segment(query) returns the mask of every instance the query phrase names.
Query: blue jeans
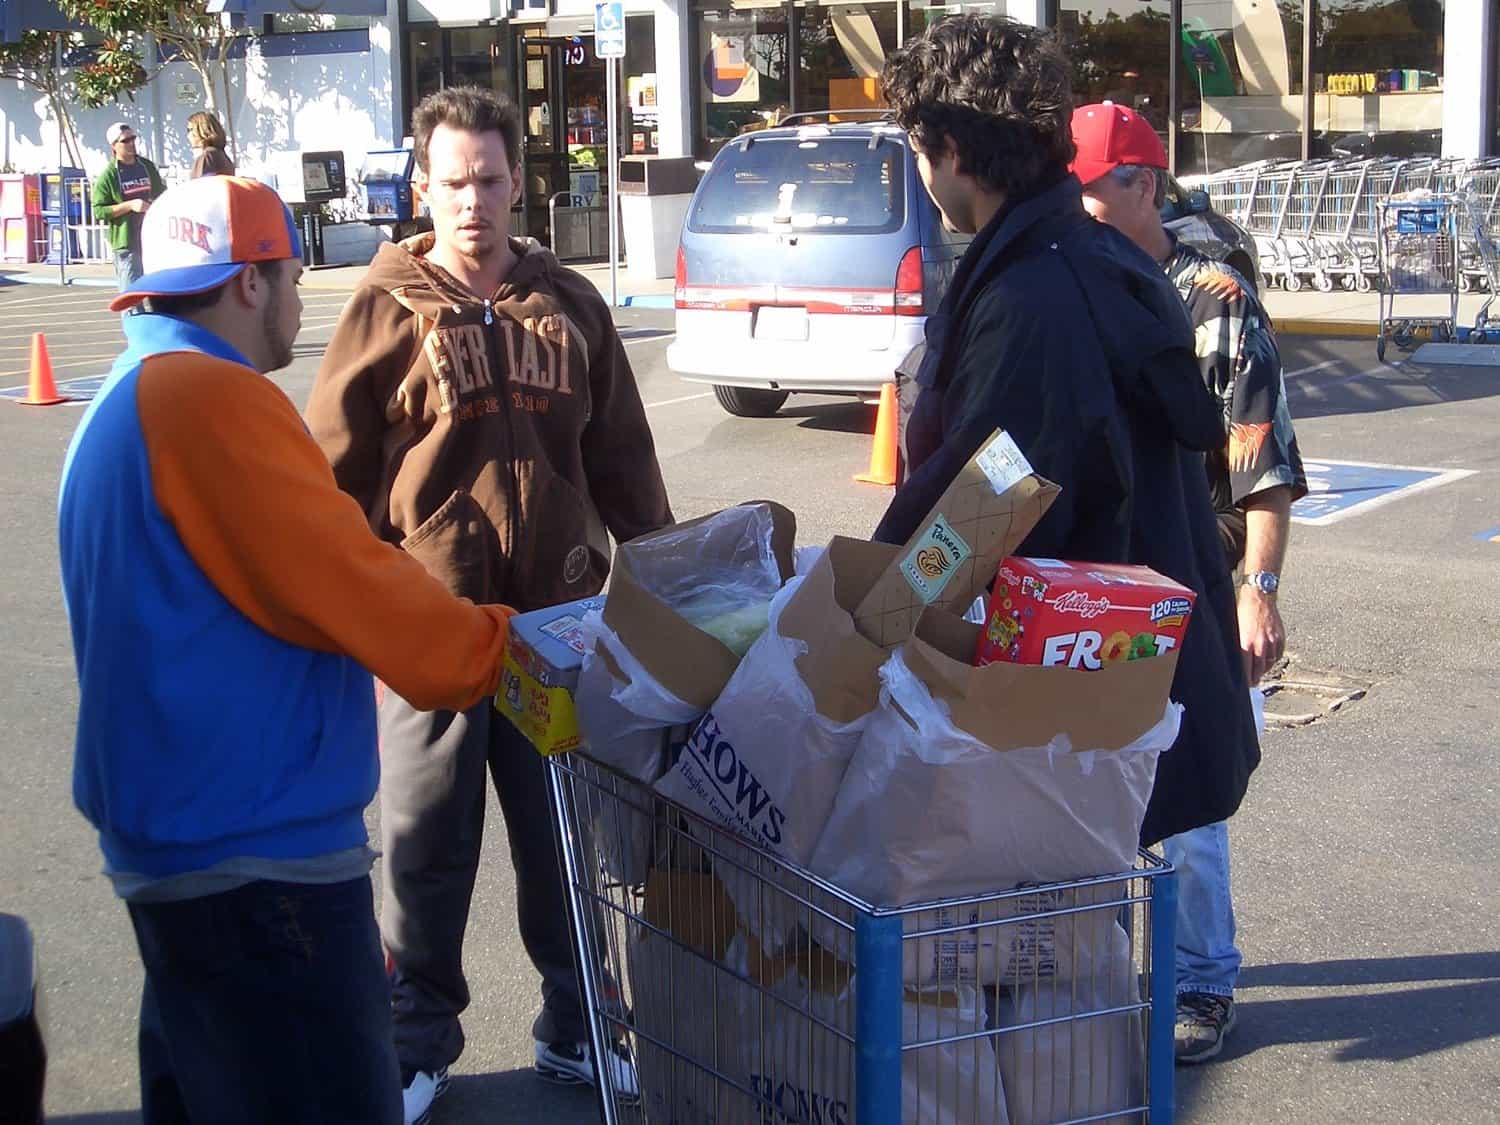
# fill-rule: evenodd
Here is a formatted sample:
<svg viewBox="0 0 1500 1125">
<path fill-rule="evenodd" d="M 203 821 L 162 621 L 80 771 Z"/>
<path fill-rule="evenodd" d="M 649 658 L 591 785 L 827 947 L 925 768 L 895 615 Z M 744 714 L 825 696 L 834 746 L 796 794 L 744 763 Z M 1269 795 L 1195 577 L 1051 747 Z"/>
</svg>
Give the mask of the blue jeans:
<svg viewBox="0 0 1500 1125">
<path fill-rule="evenodd" d="M 221 894 L 161 904 L 128 904 L 146 974 L 138 1033 L 144 1125 L 325 1125 L 400 1125 L 404 1113 L 390 1017 L 390 995 L 374 912 L 370 878 L 316 885 L 260 881 Z"/>
<path fill-rule="evenodd" d="M 128 248 L 114 251 L 114 266 L 118 289 L 123 291 L 144 275 L 141 255 L 137 249 Z"/>
<path fill-rule="evenodd" d="M 143 275 L 142 255 L 137 247 L 114 251 L 114 266 L 118 290 L 123 292 Z M 121 318 L 139 314 L 139 305 L 126 310 Z"/>
<path fill-rule="evenodd" d="M 1166 858 L 1177 868 L 1178 906 L 1176 925 L 1176 992 L 1202 992 L 1228 997 L 1233 995 L 1242 958 L 1235 944 L 1235 924 L 1231 892 L 1229 849 L 1227 822 L 1222 821 L 1168 838 L 1162 845 Z"/>
</svg>

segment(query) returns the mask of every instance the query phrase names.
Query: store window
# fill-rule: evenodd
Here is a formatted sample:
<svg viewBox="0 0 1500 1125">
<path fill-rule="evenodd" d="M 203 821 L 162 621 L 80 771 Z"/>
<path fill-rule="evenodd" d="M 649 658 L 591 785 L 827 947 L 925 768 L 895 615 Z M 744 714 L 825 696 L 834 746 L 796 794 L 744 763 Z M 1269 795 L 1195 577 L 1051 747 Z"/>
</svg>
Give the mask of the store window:
<svg viewBox="0 0 1500 1125">
<path fill-rule="evenodd" d="M 1303 0 L 1184 0 L 1179 61 L 1180 123 L 1177 170 L 1180 175 L 1209 173 L 1259 160 L 1300 158 L 1305 107 L 1303 95 Z"/>
<path fill-rule="evenodd" d="M 1065 42 L 1075 71 L 1074 94 L 1079 105 L 1107 100 L 1133 108 L 1151 123 L 1166 143 L 1169 119 L 1169 85 L 1167 59 L 1173 39 L 1170 0 L 1064 0 L 1059 4 L 1057 26 Z"/>
<path fill-rule="evenodd" d="M 710 157 L 745 127 L 758 128 L 774 122 L 790 110 L 792 61 L 786 9 L 780 5 L 724 11 L 700 11 L 694 19 L 694 52 L 699 88 L 699 114 L 695 150 L 700 159 Z"/>
<path fill-rule="evenodd" d="M 416 26 L 409 31 L 407 57 L 407 105 L 414 108 L 423 98 L 446 87 L 460 85 L 477 85 L 514 96 L 515 91 L 510 62 L 511 50 L 505 29 L 500 26 L 480 26 L 443 29 L 435 26 Z"/>
<path fill-rule="evenodd" d="M 877 108 L 882 104 L 877 82 L 887 56 L 898 46 L 898 11 L 895 2 L 800 7 L 796 9 L 798 57 L 797 111 Z"/>
<path fill-rule="evenodd" d="M 630 16 L 626 22 L 626 52 L 624 60 L 625 140 L 622 151 L 635 155 L 655 155 L 659 150 L 659 129 L 654 18 L 650 16 Z"/>
<path fill-rule="evenodd" d="M 406 105 L 413 107 L 430 94 L 443 88 L 443 49 L 444 31 L 435 27 L 412 30 L 409 35 L 407 56 L 408 60 L 409 92 Z"/>
<path fill-rule="evenodd" d="M 1336 156 L 1399 156 L 1435 155 L 1441 153 L 1445 11 L 1443 0 L 1393 0 L 1374 6 L 1366 0 L 1318 0 L 1315 135 L 1324 151 Z"/>
</svg>

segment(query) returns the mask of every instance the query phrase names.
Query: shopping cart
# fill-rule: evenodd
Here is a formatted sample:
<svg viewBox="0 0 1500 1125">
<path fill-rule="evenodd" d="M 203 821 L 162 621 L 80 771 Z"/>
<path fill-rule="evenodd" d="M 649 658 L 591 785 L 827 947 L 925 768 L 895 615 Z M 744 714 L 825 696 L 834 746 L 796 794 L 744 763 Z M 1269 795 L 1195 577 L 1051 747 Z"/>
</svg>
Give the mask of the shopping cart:
<svg viewBox="0 0 1500 1125">
<path fill-rule="evenodd" d="M 1454 340 L 1458 316 L 1458 254 L 1457 201 L 1450 196 L 1421 199 L 1391 199 L 1381 205 L 1379 215 L 1380 282 L 1377 357 L 1384 360 L 1388 340 L 1394 340 L 1400 348 L 1409 346 L 1416 331 L 1427 329 L 1434 340 Z M 1447 295 L 1450 305 L 1448 316 L 1396 316 L 1397 297 Z"/>
<path fill-rule="evenodd" d="M 549 759 L 548 773 L 589 1020 L 606 1125 L 1029 1125 L 1034 1122 L 1172 1121 L 1175 877 L 1169 865 L 1143 851 L 1134 871 L 895 910 L 878 910 L 578 752 Z"/>
</svg>

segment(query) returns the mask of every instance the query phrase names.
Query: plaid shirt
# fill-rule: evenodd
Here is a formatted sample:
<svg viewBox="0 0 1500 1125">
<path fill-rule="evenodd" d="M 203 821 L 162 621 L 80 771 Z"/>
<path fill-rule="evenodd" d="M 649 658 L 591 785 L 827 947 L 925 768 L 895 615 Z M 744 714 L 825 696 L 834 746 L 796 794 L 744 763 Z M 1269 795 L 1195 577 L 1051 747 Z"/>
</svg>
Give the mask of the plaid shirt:
<svg viewBox="0 0 1500 1125">
<path fill-rule="evenodd" d="M 1239 565 L 1245 549 L 1245 502 L 1274 487 L 1290 487 L 1293 501 L 1307 494 L 1307 484 L 1286 397 L 1281 359 L 1268 317 L 1250 287 L 1237 272 L 1179 240 L 1164 268 L 1185 302 L 1195 331 L 1195 347 L 1204 381 L 1222 402 L 1227 434 L 1226 446 L 1206 458 L 1211 493 L 1219 522 L 1221 538 L 1231 565 Z"/>
</svg>

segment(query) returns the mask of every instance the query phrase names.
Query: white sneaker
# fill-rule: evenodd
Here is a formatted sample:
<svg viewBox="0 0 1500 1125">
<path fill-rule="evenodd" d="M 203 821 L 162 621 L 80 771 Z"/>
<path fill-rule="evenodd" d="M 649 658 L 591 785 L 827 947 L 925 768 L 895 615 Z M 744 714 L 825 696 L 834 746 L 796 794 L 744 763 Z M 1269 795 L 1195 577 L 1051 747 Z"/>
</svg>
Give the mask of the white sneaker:
<svg viewBox="0 0 1500 1125">
<path fill-rule="evenodd" d="M 563 1084 L 586 1083 L 593 1085 L 597 1084 L 590 1046 L 585 1042 L 548 1044 L 537 1039 L 535 1043 L 535 1070 L 543 1078 Z M 617 1099 L 629 1102 L 638 1101 L 640 1093 L 636 1070 L 622 1047 L 616 1047 L 607 1057 L 610 1085 Z"/>
<path fill-rule="evenodd" d="M 426 1125 L 430 1120 L 432 1107 L 437 1098 L 445 1092 L 449 1083 L 448 1067 L 444 1067 L 435 1072 L 415 1071 L 403 1088 L 404 1125 Z"/>
</svg>

